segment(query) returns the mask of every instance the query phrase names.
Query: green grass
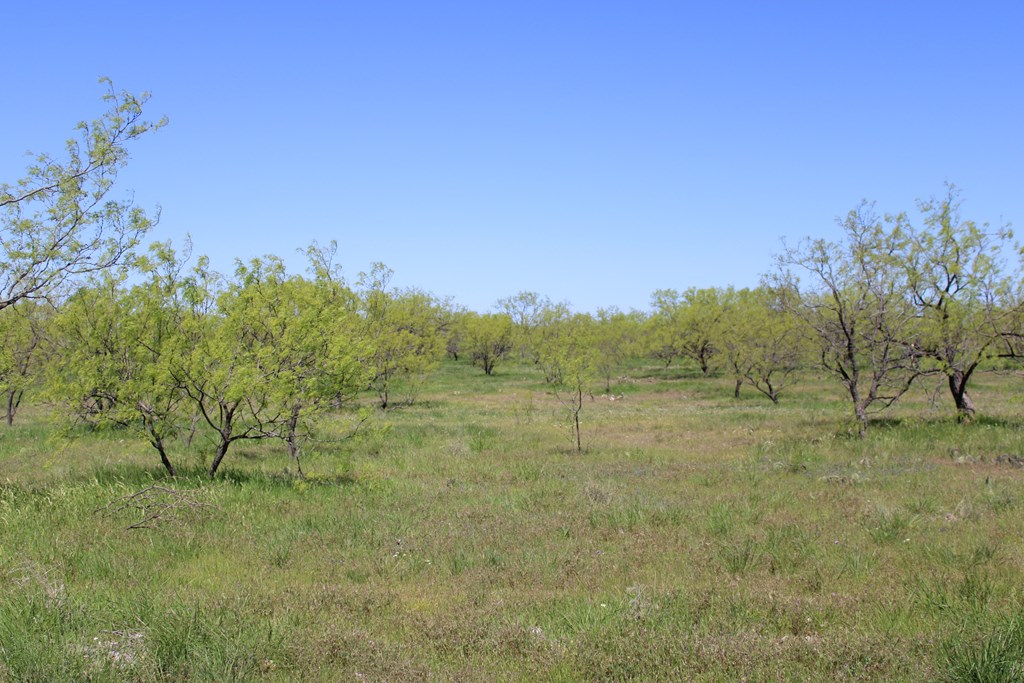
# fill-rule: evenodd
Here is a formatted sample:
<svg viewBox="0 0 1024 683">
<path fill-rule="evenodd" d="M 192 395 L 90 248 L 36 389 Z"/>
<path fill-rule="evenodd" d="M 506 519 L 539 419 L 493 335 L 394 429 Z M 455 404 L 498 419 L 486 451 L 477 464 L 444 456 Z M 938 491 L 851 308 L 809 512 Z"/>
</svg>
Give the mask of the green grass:
<svg viewBox="0 0 1024 683">
<path fill-rule="evenodd" d="M 0 680 L 204 681 L 209 680 L 395 680 L 998 681 L 1019 679 L 1022 653 L 1023 472 L 997 458 L 1023 451 L 1018 378 L 983 374 L 974 395 L 982 417 L 966 427 L 924 386 L 901 402 L 861 440 L 851 436 L 848 408 L 834 387 L 810 378 L 792 388 L 777 407 L 747 390 L 737 402 L 728 378 L 702 378 L 688 368 L 635 367 L 615 391 L 616 400 L 597 394 L 583 406 L 585 453 L 575 453 L 561 409 L 534 367 L 507 363 L 491 378 L 463 363 L 446 363 L 424 387 L 416 404 L 375 416 L 356 438 L 310 448 L 302 481 L 278 444 L 248 444 L 230 452 L 215 482 L 203 476 L 208 450 L 200 439 L 171 453 L 184 474 L 168 482 L 149 446 L 113 431 L 57 435 L 44 408 L 27 407 L 14 428 L 0 432 Z M 145 509 L 121 508 L 126 497 L 155 483 L 188 495 L 158 494 Z M 162 504 L 175 503 L 146 529 L 126 529 Z M 341 414 L 325 431 L 344 435 L 352 419 Z"/>
</svg>

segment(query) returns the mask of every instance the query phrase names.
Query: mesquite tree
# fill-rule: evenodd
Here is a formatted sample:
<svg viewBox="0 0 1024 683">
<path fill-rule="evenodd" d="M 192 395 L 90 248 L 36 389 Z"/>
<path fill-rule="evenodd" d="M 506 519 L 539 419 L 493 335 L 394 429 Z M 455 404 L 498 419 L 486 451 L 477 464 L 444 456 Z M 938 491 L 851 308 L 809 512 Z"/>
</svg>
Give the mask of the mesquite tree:
<svg viewBox="0 0 1024 683">
<path fill-rule="evenodd" d="M 849 397 L 860 437 L 866 436 L 870 410 L 891 405 L 905 392 L 920 373 L 920 354 L 917 343 L 916 310 L 910 299 L 906 270 L 900 256 L 907 246 L 907 221 L 904 215 L 878 217 L 869 203 L 863 202 L 840 222 L 846 240 L 837 243 L 821 239 L 805 240 L 795 247 L 785 249 L 777 258 L 777 271 L 770 279 L 774 285 L 793 294 L 783 301 L 813 332 L 821 367 L 841 383 Z"/>
<path fill-rule="evenodd" d="M 1011 290 L 1011 279 L 1003 272 L 1000 257 L 1013 235 L 1006 226 L 994 230 L 961 217 L 959 190 L 948 184 L 944 196 L 919 202 L 919 209 L 923 217 L 923 227 L 910 231 L 903 255 L 911 295 L 921 318 L 920 334 L 916 339 L 920 352 L 945 376 L 959 419 L 968 420 L 974 416 L 975 406 L 967 390 L 971 378 L 982 363 L 996 353 L 996 344 L 1008 328 L 1014 309 L 1005 305 Z"/>
<path fill-rule="evenodd" d="M 716 326 L 716 348 L 735 378 L 734 397 L 739 398 L 742 385 L 747 383 L 774 403 L 778 403 L 781 392 L 791 384 L 804 359 L 804 336 L 798 319 L 787 310 L 785 298 L 790 292 L 761 287 L 756 289 L 728 290 L 722 293 L 723 313 Z"/>
<path fill-rule="evenodd" d="M 369 388 L 377 393 L 381 410 L 392 407 L 398 394 L 405 404 L 411 403 L 427 373 L 434 369 L 445 352 L 447 315 L 434 297 L 420 290 L 389 288 L 393 271 L 377 262 L 370 272 L 361 274 L 359 296 L 359 312 L 362 322 L 361 336 L 367 341 L 367 355 L 361 360 L 370 370 Z"/>
<path fill-rule="evenodd" d="M 11 426 L 26 391 L 38 381 L 41 368 L 45 365 L 47 329 L 52 321 L 52 311 L 47 304 L 24 300 L 17 304 L 0 310 L 0 391 L 5 405 L 7 426 Z"/>
<path fill-rule="evenodd" d="M 46 298 L 82 276 L 108 269 L 123 262 L 154 222 L 129 200 L 113 200 L 110 195 L 118 175 L 129 159 L 128 146 L 136 139 L 165 125 L 166 119 L 151 122 L 143 118 L 143 108 L 149 98 L 148 92 L 137 95 L 115 90 L 108 79 L 100 79 L 108 87 L 103 99 L 109 108 L 98 119 L 77 124 L 76 137 L 67 140 L 63 158 L 43 153 L 35 156 L 24 177 L 13 184 L 0 184 L 0 310 L 21 300 Z"/>
<path fill-rule="evenodd" d="M 125 286 L 124 275 L 107 272 L 99 275 L 69 298 L 55 320 L 54 357 L 50 365 L 49 391 L 73 418 L 96 424 L 110 424 L 137 432 L 152 444 L 169 476 L 177 474 L 168 452 L 168 441 L 179 432 L 184 415 L 182 408 L 184 397 L 171 369 L 181 350 L 179 335 L 182 312 L 180 297 L 181 281 L 181 263 L 168 244 L 155 244 L 150 251 L 150 256 L 136 263 L 146 280 L 132 287 Z"/>
<path fill-rule="evenodd" d="M 460 346 L 463 352 L 469 354 L 472 364 L 481 368 L 487 376 L 493 375 L 496 366 L 512 350 L 513 328 L 511 319 L 505 314 L 479 314 L 471 312 L 464 315 L 460 320 L 461 334 Z"/>
</svg>

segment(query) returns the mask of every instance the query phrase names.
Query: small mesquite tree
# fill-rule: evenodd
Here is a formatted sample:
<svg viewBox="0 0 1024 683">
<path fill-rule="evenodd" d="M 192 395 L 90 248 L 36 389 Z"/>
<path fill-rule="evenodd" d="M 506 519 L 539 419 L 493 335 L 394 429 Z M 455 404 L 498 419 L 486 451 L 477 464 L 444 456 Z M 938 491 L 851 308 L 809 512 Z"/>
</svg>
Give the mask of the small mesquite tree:
<svg viewBox="0 0 1024 683">
<path fill-rule="evenodd" d="M 866 437 L 870 409 L 892 405 L 920 374 L 920 356 L 917 350 L 916 311 L 910 299 L 905 267 L 900 256 L 907 244 L 906 219 L 904 215 L 877 217 L 871 204 L 864 202 L 848 214 L 840 224 L 845 234 L 845 242 L 839 243 L 819 239 L 803 241 L 796 247 L 786 249 L 777 258 L 777 272 L 768 279 L 774 287 L 793 293 L 782 302 L 813 332 L 822 369 L 841 383 L 850 398 L 859 435 Z"/>
<path fill-rule="evenodd" d="M 122 290 L 125 273 L 100 273 L 77 290 L 63 303 L 54 324 L 54 350 L 53 361 L 49 366 L 55 374 L 49 378 L 48 387 L 53 397 L 64 402 L 67 410 L 77 421 L 89 423 L 102 422 L 104 414 L 118 404 L 122 387 L 122 377 L 118 367 L 118 360 L 123 358 L 127 347 L 125 327 L 126 313 L 123 309 Z"/>
<path fill-rule="evenodd" d="M 454 361 L 458 361 L 465 345 L 465 319 L 469 312 L 462 310 L 452 310 L 452 322 L 446 327 L 445 344 L 445 349 L 449 358 Z"/>
<path fill-rule="evenodd" d="M 97 120 L 77 124 L 77 137 L 67 140 L 63 159 L 43 153 L 36 155 L 24 178 L 12 184 L 0 184 L 0 310 L 21 300 L 46 298 L 83 276 L 113 267 L 123 262 L 155 222 L 129 201 L 109 198 L 118 174 L 129 161 L 128 147 L 135 140 L 165 125 L 166 120 L 148 121 L 143 118 L 143 108 L 150 96 L 146 93 L 139 95 L 114 90 L 109 80 L 101 79 L 107 90 L 103 98 L 108 108 Z"/>
<path fill-rule="evenodd" d="M 288 276 L 282 260 L 270 256 L 237 264 L 233 279 L 224 286 L 200 264 L 189 291 L 190 310 L 183 323 L 184 361 L 174 369 L 183 390 L 214 435 L 215 451 L 208 472 L 214 477 L 231 445 L 238 441 L 271 438 L 284 440 L 301 476 L 300 443 L 309 436 L 315 422 L 328 406 L 352 396 L 366 382 L 360 362 L 363 352 L 355 333 L 357 327 L 352 298 L 341 282 L 319 270 L 315 281 Z M 314 269 L 323 262 L 314 260 Z"/>
<path fill-rule="evenodd" d="M 553 326 L 544 346 L 541 350 L 541 364 L 546 368 L 545 372 L 555 378 L 552 382 L 555 395 L 567 413 L 573 442 L 576 452 L 582 452 L 583 446 L 580 417 L 585 397 L 589 395 L 596 377 L 597 357 L 593 341 L 594 321 L 589 315 L 576 314 Z"/>
<path fill-rule="evenodd" d="M 124 285 L 123 274 L 102 273 L 67 301 L 56 320 L 55 344 L 57 348 L 50 370 L 49 392 L 61 402 L 72 416 L 98 424 L 109 424 L 135 431 L 146 438 L 159 455 L 162 464 L 170 476 L 177 474 L 168 454 L 167 442 L 180 432 L 184 397 L 171 372 L 171 365 L 181 347 L 177 339 L 181 317 L 181 304 L 179 298 L 181 264 L 168 244 L 154 244 L 149 257 L 135 262 L 146 281 L 129 288 Z"/>
<path fill-rule="evenodd" d="M 982 362 L 996 354 L 998 340 L 1002 338 L 1012 316 L 1012 310 L 1003 305 L 1011 292 L 1011 279 L 1002 272 L 1000 255 L 1013 236 L 1006 226 L 995 230 L 960 217 L 960 192 L 952 185 L 947 185 L 945 196 L 919 202 L 919 209 L 924 218 L 922 229 L 911 229 L 903 255 L 910 293 L 921 318 L 920 333 L 915 340 L 921 353 L 945 376 L 960 421 L 970 420 L 975 414 L 974 404 L 967 390 L 970 380 Z"/>
<path fill-rule="evenodd" d="M 47 331 L 52 319 L 52 311 L 47 305 L 28 300 L 24 300 L 0 311 L 0 385 L 6 410 L 6 425 L 11 426 L 27 389 L 37 382 L 42 369 L 45 365 Z"/>
<path fill-rule="evenodd" d="M 747 343 L 749 324 L 755 313 L 750 301 L 749 290 L 734 290 L 730 288 L 722 293 L 723 312 L 715 328 L 714 340 L 715 346 L 719 349 L 722 362 L 731 371 L 734 381 L 734 398 L 740 398 L 742 387 L 753 364 L 751 350 Z"/>
<path fill-rule="evenodd" d="M 469 354 L 472 364 L 479 367 L 489 376 L 493 375 L 496 365 L 506 357 L 513 347 L 513 327 L 511 319 L 505 314 L 479 314 L 471 312 L 465 315 L 461 321 L 462 335 L 462 345 L 464 352 Z"/>
<path fill-rule="evenodd" d="M 416 393 L 426 374 L 435 367 L 445 352 L 446 340 L 444 330 L 447 317 L 433 296 L 416 289 L 399 290 L 388 288 L 393 272 L 378 262 L 369 273 L 363 273 L 360 278 L 359 309 L 363 324 L 362 337 L 367 341 L 368 351 L 364 361 L 370 369 L 369 387 L 377 393 L 381 410 L 393 406 L 395 394 L 401 391 L 405 404 L 414 401 Z"/>
<path fill-rule="evenodd" d="M 722 314 L 722 306 L 719 289 L 711 288 L 690 288 L 683 293 L 682 298 L 684 305 L 681 312 L 680 346 L 682 354 L 691 359 L 700 367 L 702 375 L 706 377 L 710 374 L 712 359 L 716 352 L 713 341 L 715 327 Z"/>
</svg>

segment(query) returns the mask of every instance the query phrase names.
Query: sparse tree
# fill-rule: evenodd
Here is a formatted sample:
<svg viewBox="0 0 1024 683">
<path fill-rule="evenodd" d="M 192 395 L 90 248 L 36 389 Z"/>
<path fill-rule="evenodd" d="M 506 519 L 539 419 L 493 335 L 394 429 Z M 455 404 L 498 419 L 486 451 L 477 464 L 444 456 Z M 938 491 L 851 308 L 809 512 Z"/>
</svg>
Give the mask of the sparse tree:
<svg viewBox="0 0 1024 683">
<path fill-rule="evenodd" d="M 545 374 L 552 378 L 551 382 L 556 397 L 565 409 L 568 415 L 575 451 L 581 452 L 583 447 L 580 417 L 585 397 L 591 395 L 591 387 L 596 377 L 596 355 L 592 337 L 593 321 L 587 314 L 575 314 L 551 326 L 542 348 L 540 364 L 545 368 Z"/>
<path fill-rule="evenodd" d="M 544 322 L 544 311 L 552 309 L 552 303 L 549 298 L 532 291 L 521 291 L 515 295 L 501 299 L 497 303 L 495 308 L 509 317 L 512 322 L 514 332 L 513 343 L 522 359 L 537 362 L 534 334 L 535 330 Z"/>
<path fill-rule="evenodd" d="M 0 310 L 21 300 L 46 298 L 82 276 L 104 270 L 122 262 L 155 222 L 129 200 L 116 200 L 109 197 L 118 175 L 129 160 L 128 146 L 136 139 L 165 125 L 165 118 L 154 122 L 143 119 L 143 108 L 149 98 L 147 92 L 137 96 L 125 91 L 116 92 L 109 80 L 102 79 L 107 89 L 103 99 L 109 108 L 97 120 L 77 124 L 77 136 L 67 141 L 63 159 L 43 153 L 35 155 L 25 177 L 11 185 L 0 183 Z"/>
<path fill-rule="evenodd" d="M 920 373 L 920 356 L 917 350 L 916 311 L 909 298 L 906 271 L 900 255 L 906 248 L 907 237 L 906 220 L 904 215 L 877 217 L 871 204 L 863 202 L 840 223 L 846 240 L 840 244 L 820 239 L 803 241 L 797 247 L 787 248 L 777 258 L 777 272 L 770 279 L 774 286 L 793 293 L 793 298 L 785 300 L 791 309 L 813 332 L 822 368 L 841 383 L 850 399 L 860 437 L 866 436 L 870 411 L 876 407 L 886 407 L 898 400 Z"/>
</svg>

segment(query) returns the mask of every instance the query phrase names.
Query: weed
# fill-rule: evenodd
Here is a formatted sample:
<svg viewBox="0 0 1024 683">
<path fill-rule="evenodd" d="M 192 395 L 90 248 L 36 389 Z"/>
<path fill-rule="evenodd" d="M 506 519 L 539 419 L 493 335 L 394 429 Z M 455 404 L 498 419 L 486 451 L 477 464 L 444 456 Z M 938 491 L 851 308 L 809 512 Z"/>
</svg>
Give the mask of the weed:
<svg viewBox="0 0 1024 683">
<path fill-rule="evenodd" d="M 1018 613 L 1001 620 L 992 626 L 988 631 L 978 635 L 966 633 L 960 633 L 946 641 L 941 649 L 940 664 L 943 679 L 949 683 L 1013 683 L 1024 680 L 1024 618 Z"/>
<path fill-rule="evenodd" d="M 719 553 L 723 568 L 731 574 L 742 574 L 752 569 L 760 560 L 762 553 L 759 543 L 749 536 L 740 541 L 727 543 L 721 546 Z"/>
</svg>

